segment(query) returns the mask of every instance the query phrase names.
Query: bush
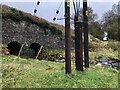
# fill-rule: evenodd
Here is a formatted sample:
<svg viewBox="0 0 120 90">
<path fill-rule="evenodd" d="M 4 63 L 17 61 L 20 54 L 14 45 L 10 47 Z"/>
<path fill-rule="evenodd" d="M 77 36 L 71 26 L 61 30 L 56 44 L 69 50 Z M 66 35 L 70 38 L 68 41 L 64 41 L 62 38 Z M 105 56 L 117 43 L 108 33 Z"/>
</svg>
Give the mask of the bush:
<svg viewBox="0 0 120 90">
<path fill-rule="evenodd" d="M 44 28 L 49 28 L 50 27 L 48 23 L 44 22 L 40 25 Z"/>
<path fill-rule="evenodd" d="M 6 17 L 11 19 L 17 22 L 21 21 L 20 20 L 20 19 L 17 14 L 12 13 L 8 13 L 7 12 Z"/>
<path fill-rule="evenodd" d="M 21 16 L 25 16 L 24 15 L 22 11 L 19 11 L 19 15 Z"/>
<path fill-rule="evenodd" d="M 63 51 L 57 50 L 47 50 L 49 49 L 46 50 L 41 52 L 39 59 L 44 60 L 52 61 L 59 60 L 63 59 L 64 58 L 64 54 Z"/>
<path fill-rule="evenodd" d="M 14 14 L 16 10 L 15 8 L 11 8 L 11 10 Z"/>
<path fill-rule="evenodd" d="M 116 41 L 112 41 L 114 40 L 110 41 L 109 40 L 108 45 L 109 47 L 114 50 L 118 50 L 119 48 L 118 42 Z"/>
<path fill-rule="evenodd" d="M 51 34 L 56 35 L 62 35 L 62 31 L 53 26 L 50 27 Z"/>
</svg>

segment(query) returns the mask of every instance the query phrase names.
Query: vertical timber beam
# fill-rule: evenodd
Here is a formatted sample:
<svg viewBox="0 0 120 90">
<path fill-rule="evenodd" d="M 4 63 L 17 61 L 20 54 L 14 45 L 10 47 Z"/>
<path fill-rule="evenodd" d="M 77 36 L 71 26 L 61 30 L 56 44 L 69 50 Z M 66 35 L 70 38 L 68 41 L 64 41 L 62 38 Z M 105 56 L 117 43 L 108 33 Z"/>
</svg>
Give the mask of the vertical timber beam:
<svg viewBox="0 0 120 90">
<path fill-rule="evenodd" d="M 80 38 L 79 44 L 80 52 L 79 50 L 80 54 L 80 71 L 83 71 L 83 43 L 82 39 L 83 41 L 82 36 L 82 30 L 83 32 L 82 27 L 82 22 L 78 22 L 79 34 L 79 40 Z"/>
<path fill-rule="evenodd" d="M 88 41 L 88 15 L 87 4 L 87 0 L 83 0 L 83 18 L 84 32 L 84 56 L 85 60 L 84 58 L 85 66 L 85 68 L 89 68 L 89 54 Z"/>
<path fill-rule="evenodd" d="M 78 13 L 77 15 L 76 13 L 74 22 L 75 28 L 75 60 L 76 70 L 81 71 L 83 71 L 83 57 L 82 54 L 83 56 L 83 52 L 82 48 L 83 50 L 82 45 L 82 23 L 78 21 Z"/>
<path fill-rule="evenodd" d="M 120 33 L 120 1 L 119 1 L 117 6 L 118 18 L 118 41 L 120 41 L 120 35 L 119 37 Z M 119 47 L 118 52 L 118 58 L 120 58 L 120 42 L 118 42 L 118 49 Z M 120 81 L 120 77 L 119 78 L 119 83 Z M 118 74 L 120 75 L 120 73 Z M 120 88 L 120 85 L 119 86 Z"/>
<path fill-rule="evenodd" d="M 70 38 L 71 38 L 70 35 L 70 0 L 65 0 L 65 66 L 66 72 L 64 73 L 69 74 L 71 73 L 71 50 L 70 41 L 71 43 Z"/>
</svg>

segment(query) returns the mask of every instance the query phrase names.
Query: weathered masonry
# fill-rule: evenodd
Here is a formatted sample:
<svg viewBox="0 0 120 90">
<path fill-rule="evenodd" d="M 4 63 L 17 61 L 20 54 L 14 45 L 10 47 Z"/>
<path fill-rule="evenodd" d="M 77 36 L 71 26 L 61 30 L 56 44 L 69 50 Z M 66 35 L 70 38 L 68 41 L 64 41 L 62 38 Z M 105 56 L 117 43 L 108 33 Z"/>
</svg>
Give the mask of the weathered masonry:
<svg viewBox="0 0 120 90">
<path fill-rule="evenodd" d="M 10 19 L 3 18 L 2 21 L 2 42 L 3 44 L 7 44 L 11 54 L 17 55 L 20 49 L 22 44 L 25 44 L 25 47 L 31 48 L 35 50 L 35 54 L 36 53 L 38 52 L 38 48 L 42 45 L 43 45 L 43 48 L 54 49 L 64 49 L 64 38 L 58 35 L 53 35 L 49 29 L 44 29 L 39 26 L 38 26 L 34 24 L 28 23 L 30 22 L 22 21 L 16 22 Z"/>
</svg>

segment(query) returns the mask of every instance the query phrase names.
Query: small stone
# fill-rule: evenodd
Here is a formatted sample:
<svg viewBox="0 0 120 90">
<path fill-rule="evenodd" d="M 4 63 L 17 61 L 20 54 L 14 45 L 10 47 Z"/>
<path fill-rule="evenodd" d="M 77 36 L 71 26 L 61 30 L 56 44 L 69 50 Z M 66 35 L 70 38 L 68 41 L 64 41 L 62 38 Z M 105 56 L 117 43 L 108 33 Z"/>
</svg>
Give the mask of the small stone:
<svg viewBox="0 0 120 90">
<path fill-rule="evenodd" d="M 94 66 L 96 67 L 102 67 L 102 65 L 103 64 L 99 63 Z"/>
</svg>

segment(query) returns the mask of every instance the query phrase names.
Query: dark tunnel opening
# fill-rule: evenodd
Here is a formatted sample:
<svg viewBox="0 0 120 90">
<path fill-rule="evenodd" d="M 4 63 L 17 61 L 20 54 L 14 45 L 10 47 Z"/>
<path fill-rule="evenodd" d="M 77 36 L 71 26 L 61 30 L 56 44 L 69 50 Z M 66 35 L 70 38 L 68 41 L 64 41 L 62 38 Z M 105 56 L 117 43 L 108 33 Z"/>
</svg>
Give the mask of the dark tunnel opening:
<svg viewBox="0 0 120 90">
<path fill-rule="evenodd" d="M 34 50 L 34 54 L 35 53 L 32 57 L 33 58 L 35 58 L 38 53 L 40 49 L 41 45 L 37 43 L 32 43 L 29 48 L 30 49 Z"/>
<path fill-rule="evenodd" d="M 18 55 L 19 51 L 21 47 L 21 44 L 20 43 L 16 41 L 11 41 L 13 42 L 8 43 L 8 47 L 7 47 L 9 50 L 11 55 Z"/>
</svg>

